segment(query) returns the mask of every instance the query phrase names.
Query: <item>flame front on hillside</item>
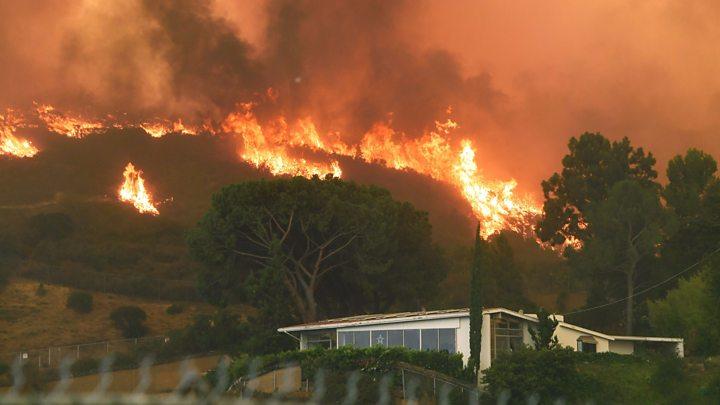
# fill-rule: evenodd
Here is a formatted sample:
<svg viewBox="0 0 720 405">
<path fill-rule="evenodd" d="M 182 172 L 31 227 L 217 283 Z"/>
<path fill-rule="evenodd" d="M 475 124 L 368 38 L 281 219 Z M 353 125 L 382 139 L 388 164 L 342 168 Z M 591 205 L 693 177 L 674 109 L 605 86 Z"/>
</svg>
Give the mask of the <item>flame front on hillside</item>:
<svg viewBox="0 0 720 405">
<path fill-rule="evenodd" d="M 405 134 L 396 132 L 387 124 L 376 124 L 357 145 L 347 145 L 334 133 L 322 137 L 310 118 L 298 120 L 295 125 L 289 125 L 282 116 L 262 126 L 253 114 L 251 104 L 241 104 L 237 112 L 229 114 L 222 125 L 222 131 L 239 135 L 243 143 L 239 156 L 258 167 L 265 167 L 275 175 L 285 174 L 306 176 L 332 174 L 337 177 L 343 175 L 338 162 L 330 158 L 330 163 L 313 161 L 300 157 L 292 149 L 306 149 L 327 154 L 359 158 L 367 162 L 381 164 L 397 170 L 410 170 L 453 185 L 469 203 L 475 215 L 482 223 L 482 236 L 488 236 L 504 229 L 509 229 L 528 236 L 532 235 L 534 219 L 542 210 L 530 200 L 514 196 L 515 180 L 493 182 L 484 179 L 475 162 L 475 149 L 470 139 L 452 142 L 451 133 L 458 127 L 457 123 L 449 119 L 444 122 L 436 122 L 434 129 L 417 138 L 408 138 Z"/>
<path fill-rule="evenodd" d="M 142 171 L 136 169 L 132 163 L 128 163 L 123 173 L 124 181 L 119 190 L 119 197 L 121 201 L 130 203 L 141 213 L 148 213 L 152 215 L 159 215 L 159 212 L 154 203 L 151 195 L 147 190 L 145 186 L 145 182 L 142 176 Z"/>
<path fill-rule="evenodd" d="M 81 138 L 89 134 L 101 129 L 105 126 L 98 121 L 87 120 L 79 116 L 75 116 L 70 114 L 65 114 L 58 111 L 51 105 L 36 105 L 36 111 L 39 119 L 43 121 L 49 130 L 73 138 Z"/>
<path fill-rule="evenodd" d="M 50 105 L 36 105 L 37 116 L 51 131 L 75 138 L 106 128 L 140 127 L 151 136 L 158 138 L 170 133 L 179 133 L 193 135 L 201 132 L 218 135 L 234 135 L 241 143 L 238 147 L 238 158 L 259 168 L 263 167 L 274 175 L 288 175 L 310 177 L 316 175 L 322 177 L 329 174 L 339 178 L 343 174 L 337 156 L 349 157 L 399 170 L 411 170 L 439 181 L 452 184 L 467 201 L 480 222 L 483 236 L 488 236 L 504 229 L 509 229 L 527 236 L 532 236 L 535 217 L 541 213 L 540 207 L 529 199 L 520 198 L 514 194 L 516 181 L 491 181 L 484 178 L 475 160 L 476 148 L 470 140 L 459 138 L 455 134 L 459 126 L 454 120 L 437 121 L 432 129 L 418 137 L 411 137 L 394 129 L 387 123 L 377 123 L 355 144 L 347 144 L 337 131 L 321 135 L 312 119 L 308 117 L 289 123 L 283 115 L 261 121 L 254 114 L 255 103 L 240 103 L 237 108 L 226 116 L 218 126 L 206 120 L 201 125 L 185 125 L 183 121 L 158 118 L 138 124 L 115 121 L 109 116 L 102 120 L 87 120 L 75 115 L 60 112 Z M 146 189 L 140 173 L 129 162 L 124 173 L 125 181 L 120 191 L 120 200 L 132 203 L 141 213 L 160 214 Z M 18 156 L 33 156 L 37 151 L 30 142 L 15 138 L 12 132 L 13 126 L 4 125 L 0 151 Z"/>
<path fill-rule="evenodd" d="M 7 110 L 4 114 L 0 113 L 0 155 L 10 155 L 22 158 L 32 157 L 38 153 L 38 149 L 27 139 L 18 138 L 15 134 L 18 126 L 22 123 L 22 119 L 12 110 Z"/>
</svg>

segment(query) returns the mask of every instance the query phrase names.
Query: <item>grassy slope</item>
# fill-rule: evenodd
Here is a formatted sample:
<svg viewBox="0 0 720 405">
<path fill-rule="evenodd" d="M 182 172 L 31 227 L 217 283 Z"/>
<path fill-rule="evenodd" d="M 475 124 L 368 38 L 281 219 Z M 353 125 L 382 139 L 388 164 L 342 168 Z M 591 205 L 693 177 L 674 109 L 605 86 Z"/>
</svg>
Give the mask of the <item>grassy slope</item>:
<svg viewBox="0 0 720 405">
<path fill-rule="evenodd" d="M 123 338 L 108 318 L 111 310 L 124 305 L 135 305 L 141 307 L 148 315 L 149 335 L 161 334 L 170 330 L 183 327 L 191 323 L 194 316 L 201 313 L 212 313 L 214 309 L 207 304 L 186 303 L 184 312 L 176 315 L 169 315 L 164 312 L 171 302 L 151 301 L 110 294 L 92 293 L 94 299 L 93 310 L 88 314 L 78 314 L 65 307 L 66 298 L 71 289 L 59 286 L 46 285 L 47 295 L 40 297 L 35 295 L 39 283 L 23 279 L 13 279 L 0 294 L 0 348 L 3 353 L 17 350 Z"/>
</svg>

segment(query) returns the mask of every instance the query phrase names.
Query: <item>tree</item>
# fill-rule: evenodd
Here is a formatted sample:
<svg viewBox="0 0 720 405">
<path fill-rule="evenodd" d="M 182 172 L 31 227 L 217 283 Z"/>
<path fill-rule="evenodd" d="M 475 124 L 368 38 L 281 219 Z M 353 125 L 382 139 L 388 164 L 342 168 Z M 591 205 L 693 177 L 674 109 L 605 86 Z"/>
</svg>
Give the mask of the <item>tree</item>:
<svg viewBox="0 0 720 405">
<path fill-rule="evenodd" d="M 596 270 L 595 278 L 610 277 L 614 274 L 621 274 L 625 279 L 626 332 L 630 335 L 633 331 L 635 286 L 639 275 L 641 261 L 654 257 L 662 235 L 661 230 L 665 220 L 665 212 L 660 202 L 657 191 L 634 180 L 625 180 L 614 184 L 606 200 L 592 205 L 588 211 L 587 217 L 593 225 L 594 236 L 587 240 L 581 254 Z"/>
<path fill-rule="evenodd" d="M 119 329 L 125 338 L 136 338 L 141 337 L 147 334 L 148 328 L 144 323 L 147 318 L 147 314 L 140 308 L 136 306 L 122 306 L 112 311 L 110 317 L 117 329 Z"/>
<path fill-rule="evenodd" d="M 83 314 L 88 313 L 92 311 L 93 303 L 93 299 L 92 295 L 86 292 L 80 291 L 72 291 L 68 296 L 66 303 L 66 307 L 73 310 L 78 313 Z"/>
<path fill-rule="evenodd" d="M 676 225 L 663 244 L 661 252 L 664 266 L 667 270 L 668 276 L 700 260 L 706 255 L 720 246 L 720 179 L 717 175 L 717 164 L 713 157 L 697 149 L 691 149 L 683 156 L 677 155 L 669 162 L 667 170 L 668 183 L 661 193 L 676 220 Z"/>
<path fill-rule="evenodd" d="M 708 275 L 712 271 L 708 266 L 699 273 L 687 279 L 681 279 L 677 288 L 670 291 L 665 298 L 649 302 L 648 306 L 650 322 L 654 332 L 661 336 L 679 336 L 685 338 L 684 347 L 687 353 L 694 355 L 713 355 L 720 352 L 720 306 L 713 300 L 708 283 Z"/>
<path fill-rule="evenodd" d="M 553 317 L 552 319 L 548 312 L 542 308 L 540 308 L 537 313 L 538 319 L 538 324 L 536 328 L 530 328 L 529 331 L 534 344 L 535 349 L 538 350 L 552 349 L 558 346 L 558 338 L 554 336 L 555 330 L 559 322 Z"/>
<path fill-rule="evenodd" d="M 497 306 L 519 308 L 528 306 L 529 301 L 525 296 L 523 276 L 520 272 L 519 266 L 515 259 L 515 254 L 505 233 L 501 233 L 492 237 L 486 242 L 485 257 L 487 264 L 484 271 L 483 294 L 483 302 L 489 306 Z"/>
<path fill-rule="evenodd" d="M 480 232 L 480 225 L 478 224 L 476 232 L 476 237 L 474 249 L 474 256 L 472 266 L 470 270 L 471 274 L 470 301 L 470 347 L 471 353 L 469 362 L 473 367 L 478 379 L 478 385 L 480 384 L 481 378 L 479 373 L 482 335 L 483 309 L 483 296 L 482 298 L 484 263 L 486 260 L 486 243 L 483 239 Z"/>
<path fill-rule="evenodd" d="M 536 229 L 537 234 L 542 241 L 561 246 L 568 240 L 586 241 L 592 234 L 594 225 L 586 218 L 590 206 L 605 200 L 614 184 L 624 180 L 632 179 L 644 186 L 650 187 L 655 185 L 656 172 L 653 168 L 656 160 L 650 152 L 646 154 L 642 148 L 634 148 L 627 138 L 612 142 L 599 133 L 584 133 L 578 138 L 572 137 L 568 143 L 569 153 L 562 159 L 563 169 L 560 174 L 554 173 L 549 179 L 542 182 L 544 197 L 543 216 Z"/>
<path fill-rule="evenodd" d="M 431 230 L 426 213 L 415 210 L 410 204 L 394 201 L 387 190 L 372 186 L 364 186 L 330 177 L 324 179 L 295 177 L 247 182 L 226 187 L 214 195 L 211 207 L 189 238 L 191 253 L 207 265 L 202 276 L 204 293 L 221 304 L 231 299 L 247 299 L 246 281 L 251 280 L 255 295 L 266 288 L 271 299 L 290 300 L 293 306 L 288 310 L 304 322 L 316 321 L 324 308 L 326 314 L 363 310 L 385 310 L 396 307 L 418 307 L 432 296 L 444 272 L 441 254 L 431 240 Z M 276 272 L 276 277 L 263 277 L 269 271 Z M 279 284 L 262 282 L 275 279 Z"/>
</svg>

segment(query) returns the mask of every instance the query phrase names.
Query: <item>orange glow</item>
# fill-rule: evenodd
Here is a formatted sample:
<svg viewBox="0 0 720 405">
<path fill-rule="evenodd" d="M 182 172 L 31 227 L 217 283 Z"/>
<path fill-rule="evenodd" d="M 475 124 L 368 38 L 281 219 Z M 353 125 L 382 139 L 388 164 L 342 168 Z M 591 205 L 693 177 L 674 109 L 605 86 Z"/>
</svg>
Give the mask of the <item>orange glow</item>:
<svg viewBox="0 0 720 405">
<path fill-rule="evenodd" d="M 7 110 L 4 114 L 0 113 L 0 155 L 11 155 L 17 157 L 24 158 L 33 157 L 38 153 L 38 149 L 27 139 L 18 138 L 15 134 L 18 126 L 22 124 L 22 119 L 12 110 Z"/>
<path fill-rule="evenodd" d="M 79 116 L 74 116 L 57 111 L 53 106 L 47 105 L 36 105 L 36 111 L 39 117 L 45 124 L 49 130 L 73 138 L 81 138 L 105 127 L 101 122 L 86 120 Z"/>
<path fill-rule="evenodd" d="M 136 169 L 132 163 L 128 163 L 123 173 L 124 181 L 118 192 L 120 200 L 124 202 L 130 203 L 141 213 L 148 213 L 152 215 L 159 215 L 159 212 L 154 203 L 151 195 L 147 190 L 145 186 L 145 182 L 142 176 L 142 171 Z"/>
</svg>

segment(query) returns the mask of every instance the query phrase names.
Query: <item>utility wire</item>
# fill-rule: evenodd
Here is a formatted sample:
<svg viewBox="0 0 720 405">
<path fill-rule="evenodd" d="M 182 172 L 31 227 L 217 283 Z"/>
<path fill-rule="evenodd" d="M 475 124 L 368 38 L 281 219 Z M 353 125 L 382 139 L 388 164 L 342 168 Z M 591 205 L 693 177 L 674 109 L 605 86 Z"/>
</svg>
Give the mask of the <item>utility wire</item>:
<svg viewBox="0 0 720 405">
<path fill-rule="evenodd" d="M 658 283 L 624 298 L 608 303 L 563 314 L 564 316 L 587 312 L 606 307 L 628 300 L 667 283 L 685 273 L 696 267 L 720 251 L 720 246 L 718 248 L 706 255 L 696 262 L 677 273 Z"/>
</svg>

